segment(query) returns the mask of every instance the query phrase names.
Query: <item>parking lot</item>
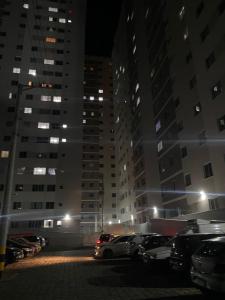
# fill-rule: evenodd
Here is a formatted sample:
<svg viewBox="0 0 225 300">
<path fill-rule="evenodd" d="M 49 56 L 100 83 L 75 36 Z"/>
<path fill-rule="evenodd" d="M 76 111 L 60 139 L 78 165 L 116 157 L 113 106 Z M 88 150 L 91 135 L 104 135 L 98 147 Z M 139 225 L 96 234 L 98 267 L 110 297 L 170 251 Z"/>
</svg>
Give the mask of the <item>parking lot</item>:
<svg viewBox="0 0 225 300">
<path fill-rule="evenodd" d="M 90 300 L 114 300 L 133 299 L 137 300 L 158 299 L 169 300 L 182 299 L 187 300 L 192 299 L 199 300 L 203 298 L 200 292 L 191 285 L 187 279 L 170 271 L 163 265 L 150 268 L 145 267 L 141 262 L 133 262 L 127 259 L 94 260 L 91 255 L 93 250 L 87 249 L 80 249 L 82 250 L 46 252 L 44 251 L 35 257 L 20 261 L 7 267 L 2 281 L 0 281 L 0 298 L 3 300 L 20 299 L 51 300 Z"/>
</svg>

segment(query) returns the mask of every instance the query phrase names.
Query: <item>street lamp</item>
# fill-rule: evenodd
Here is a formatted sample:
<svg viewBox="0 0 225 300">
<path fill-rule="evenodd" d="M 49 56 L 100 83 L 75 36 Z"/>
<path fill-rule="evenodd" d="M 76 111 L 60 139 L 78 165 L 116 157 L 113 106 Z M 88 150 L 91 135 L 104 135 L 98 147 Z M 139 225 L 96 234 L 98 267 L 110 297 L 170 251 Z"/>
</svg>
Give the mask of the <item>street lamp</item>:
<svg viewBox="0 0 225 300">
<path fill-rule="evenodd" d="M 13 135 L 13 139 L 9 155 L 9 162 L 7 172 L 6 188 L 4 194 L 2 210 L 0 221 L 0 277 L 1 279 L 5 264 L 6 244 L 9 226 L 10 220 L 10 216 L 9 216 L 11 200 L 13 192 L 13 182 L 15 166 L 16 154 L 18 140 L 19 134 L 19 126 L 20 122 L 19 118 L 20 110 L 20 98 L 23 92 L 35 88 L 40 88 L 40 86 L 33 86 L 29 81 L 28 85 L 18 84 L 16 99 L 15 116 L 15 125 Z"/>
<path fill-rule="evenodd" d="M 206 195 L 205 191 L 202 190 L 198 193 L 200 193 L 201 200 L 203 200 L 203 201 L 207 199 L 207 193 Z"/>
</svg>

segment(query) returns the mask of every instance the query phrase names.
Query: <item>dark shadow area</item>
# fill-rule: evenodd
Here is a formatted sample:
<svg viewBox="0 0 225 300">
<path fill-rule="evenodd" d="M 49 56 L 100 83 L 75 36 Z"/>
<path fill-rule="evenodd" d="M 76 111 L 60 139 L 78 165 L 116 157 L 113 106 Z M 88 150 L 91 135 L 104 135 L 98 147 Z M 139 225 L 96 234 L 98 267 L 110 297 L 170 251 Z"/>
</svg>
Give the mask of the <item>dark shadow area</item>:
<svg viewBox="0 0 225 300">
<path fill-rule="evenodd" d="M 153 298 L 149 298 L 137 299 L 140 300 L 160 300 L 158 299 L 163 300 L 180 300 L 182 297 L 182 300 L 205 300 L 204 296 L 202 295 L 184 295 L 180 296 L 180 295 L 178 296 L 167 297 Z M 216 298 L 215 300 L 217 300 Z"/>
<path fill-rule="evenodd" d="M 158 263 L 153 265 L 147 266 L 140 262 L 134 262 L 127 260 L 108 260 L 97 262 L 101 265 L 113 266 L 107 270 L 109 271 L 102 275 L 102 277 L 93 277 L 89 279 L 89 283 L 93 285 L 99 286 L 112 287 L 137 287 L 144 288 L 142 287 L 151 288 L 185 288 L 192 287 L 192 283 L 190 281 L 188 277 L 183 274 L 178 274 L 170 270 L 167 264 L 163 263 Z M 115 275 L 111 275 L 113 271 Z"/>
</svg>

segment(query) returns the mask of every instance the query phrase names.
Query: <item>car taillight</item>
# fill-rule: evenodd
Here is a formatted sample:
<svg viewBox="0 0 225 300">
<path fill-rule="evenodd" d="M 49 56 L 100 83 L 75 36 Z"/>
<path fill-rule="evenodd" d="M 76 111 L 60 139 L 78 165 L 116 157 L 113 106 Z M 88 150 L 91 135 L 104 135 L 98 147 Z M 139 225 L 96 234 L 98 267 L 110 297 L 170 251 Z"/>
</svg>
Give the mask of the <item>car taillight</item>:
<svg viewBox="0 0 225 300">
<path fill-rule="evenodd" d="M 96 244 L 101 244 L 101 241 L 98 239 L 96 242 Z"/>
<path fill-rule="evenodd" d="M 225 264 L 217 264 L 214 269 L 214 273 L 223 274 L 225 273 Z"/>
</svg>

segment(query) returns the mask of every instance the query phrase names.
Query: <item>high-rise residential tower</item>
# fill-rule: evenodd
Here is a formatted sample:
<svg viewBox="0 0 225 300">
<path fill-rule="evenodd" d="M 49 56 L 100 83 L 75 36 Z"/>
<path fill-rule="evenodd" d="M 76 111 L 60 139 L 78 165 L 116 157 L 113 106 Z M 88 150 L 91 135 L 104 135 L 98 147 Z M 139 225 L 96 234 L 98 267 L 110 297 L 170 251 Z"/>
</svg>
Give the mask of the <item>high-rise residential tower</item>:
<svg viewBox="0 0 225 300">
<path fill-rule="evenodd" d="M 224 122 L 225 106 L 223 99 L 224 95 L 224 72 L 222 66 L 225 60 L 224 26 L 225 22 L 225 0 L 207 1 L 150 0 L 141 2 L 136 0 L 124 2 L 114 46 L 113 57 L 113 72 L 114 84 L 116 136 L 116 158 L 118 169 L 118 200 L 121 216 L 126 221 L 131 222 L 134 218 L 138 224 L 155 216 L 168 217 L 180 215 L 190 215 L 192 219 L 195 213 L 201 213 L 202 217 L 211 218 L 224 216 L 225 200 L 224 196 L 225 188 L 224 179 L 225 175 L 224 160 L 225 149 L 223 144 L 225 128 Z"/>
<path fill-rule="evenodd" d="M 81 187 L 82 191 L 81 208 L 81 231 L 84 233 L 98 232 L 104 230 L 104 225 L 113 222 L 117 222 L 116 205 L 116 178 L 115 169 L 114 136 L 114 123 L 112 91 L 112 66 L 110 58 L 87 56 L 85 61 L 84 80 L 83 115 L 83 128 L 82 173 L 82 183 Z"/>
<path fill-rule="evenodd" d="M 43 228 L 47 231 L 55 231 L 65 227 L 69 230 L 80 231 L 79 220 L 81 195 L 80 191 L 82 134 L 81 118 L 82 112 L 84 48 L 85 0 L 48 0 L 26 0 L 17 1 L 2 1 L 1 16 L 2 20 L 0 30 L 0 105 L 0 202 L 2 207 L 7 181 L 7 170 L 11 154 L 13 136 L 15 125 L 15 116 L 18 108 L 19 128 L 17 142 L 12 198 L 10 206 L 11 222 L 11 230 L 20 231 Z"/>
</svg>

